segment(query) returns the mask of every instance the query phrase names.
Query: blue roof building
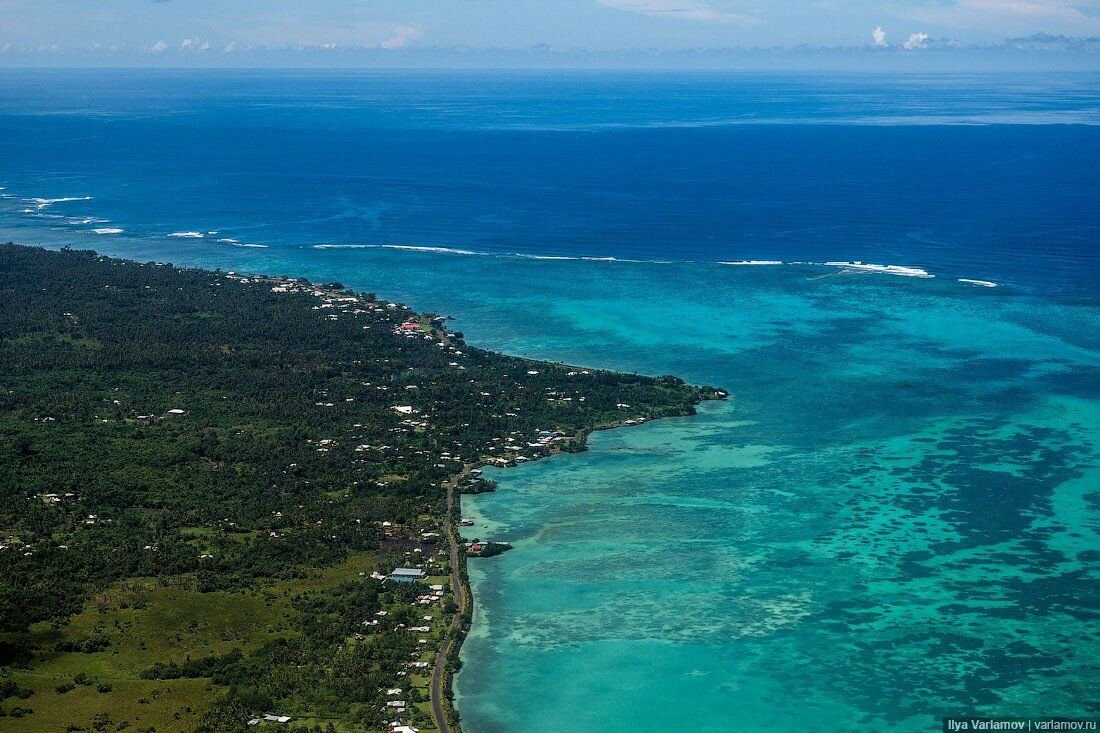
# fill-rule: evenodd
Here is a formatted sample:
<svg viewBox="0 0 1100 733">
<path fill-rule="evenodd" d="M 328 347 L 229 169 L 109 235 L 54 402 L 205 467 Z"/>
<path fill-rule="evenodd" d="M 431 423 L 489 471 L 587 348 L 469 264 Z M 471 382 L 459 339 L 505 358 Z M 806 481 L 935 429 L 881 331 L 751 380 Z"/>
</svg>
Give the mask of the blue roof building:
<svg viewBox="0 0 1100 733">
<path fill-rule="evenodd" d="M 388 576 L 388 580 L 399 582 L 415 582 L 423 580 L 427 577 L 425 571 L 417 568 L 397 568 Z"/>
</svg>

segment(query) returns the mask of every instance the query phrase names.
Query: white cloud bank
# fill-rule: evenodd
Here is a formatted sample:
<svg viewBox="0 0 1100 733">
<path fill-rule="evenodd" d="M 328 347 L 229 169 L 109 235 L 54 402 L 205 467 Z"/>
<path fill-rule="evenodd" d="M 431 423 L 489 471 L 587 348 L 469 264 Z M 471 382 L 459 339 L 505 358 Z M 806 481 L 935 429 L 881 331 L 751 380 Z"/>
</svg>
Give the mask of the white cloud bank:
<svg viewBox="0 0 1100 733">
<path fill-rule="evenodd" d="M 411 26 L 398 26 L 393 29 L 393 35 L 380 43 L 380 47 L 386 49 L 397 49 L 405 47 L 407 44 L 418 39 L 422 36 L 422 32 L 420 28 Z"/>
<path fill-rule="evenodd" d="M 881 26 L 876 26 L 871 33 L 874 46 L 884 48 L 889 46 L 889 44 L 886 40 L 886 33 Z"/>
<path fill-rule="evenodd" d="M 954 28 L 987 31 L 994 29 L 999 33 L 1027 32 L 1071 33 L 1081 35 L 1100 32 L 1100 15 L 1096 12 L 1100 7 L 1100 0 L 960 0 L 950 3 L 926 1 L 899 9 L 899 15 L 920 22 Z"/>
<path fill-rule="evenodd" d="M 921 32 L 916 33 L 912 33 L 902 47 L 907 50 L 917 50 L 927 48 L 927 42 L 929 38 L 928 34 Z"/>
</svg>

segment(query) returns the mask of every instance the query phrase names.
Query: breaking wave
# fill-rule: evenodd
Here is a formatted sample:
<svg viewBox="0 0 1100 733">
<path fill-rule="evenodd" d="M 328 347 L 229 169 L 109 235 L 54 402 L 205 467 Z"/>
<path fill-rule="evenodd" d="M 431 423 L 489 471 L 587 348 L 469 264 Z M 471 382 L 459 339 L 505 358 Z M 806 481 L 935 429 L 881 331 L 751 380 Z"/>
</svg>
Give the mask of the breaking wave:
<svg viewBox="0 0 1100 733">
<path fill-rule="evenodd" d="M 232 246 L 248 248 L 268 248 L 268 245 L 251 243 L 243 243 L 238 240 L 231 238 L 221 238 L 215 241 L 219 243 L 228 244 Z"/>
<path fill-rule="evenodd" d="M 44 198 L 34 197 L 25 199 L 28 203 L 32 203 L 40 210 L 57 203 L 92 200 L 92 196 L 84 196 L 82 197 L 72 197 Z"/>
<path fill-rule="evenodd" d="M 308 245 L 315 250 L 339 250 L 344 249 L 389 250 L 427 254 L 511 258 L 553 262 L 580 261 L 602 263 L 640 264 L 672 264 L 671 260 L 625 258 L 606 255 L 570 255 L 480 251 L 455 247 L 424 245 L 364 243 L 325 243 Z M 932 279 L 936 276 L 924 268 L 910 265 L 882 264 L 859 261 L 836 261 L 810 262 L 761 259 L 711 261 L 711 265 L 756 267 L 765 266 L 790 266 L 824 268 L 832 268 L 845 273 L 875 274 L 922 279 Z M 75 226 L 108 223 L 108 219 L 99 217 L 45 214 L 42 209 L 61 203 L 92 200 L 92 196 L 50 198 L 32 197 L 19 199 L 34 207 L 21 209 L 22 213 L 35 217 L 61 219 L 66 224 Z M 182 230 L 162 235 L 173 239 L 204 239 L 216 236 L 218 231 Z M 214 240 L 218 243 L 243 248 L 267 249 L 269 245 L 243 242 L 227 236 Z M 999 283 L 989 280 L 970 278 L 955 278 L 958 283 L 969 286 L 992 288 L 999 287 Z M 109 236 L 125 233 L 122 228 L 105 226 L 82 231 L 88 234 Z"/>
<path fill-rule="evenodd" d="M 385 249 L 425 253 L 511 258 L 544 261 L 578 261 L 608 263 L 656 264 L 673 264 L 673 260 L 637 259 L 590 255 L 560 255 L 479 251 L 447 247 L 386 244 L 316 244 L 310 246 L 317 250 L 362 249 L 374 250 Z M 810 261 L 752 260 L 716 260 L 710 263 L 722 266 L 794 266 L 820 268 L 834 268 L 843 272 L 861 274 L 875 274 L 922 279 L 933 279 L 937 276 L 922 267 L 906 265 L 870 263 L 861 261 L 832 261 L 816 262 Z M 998 287 L 997 282 L 967 278 L 956 278 L 959 283 L 988 287 Z"/>
<path fill-rule="evenodd" d="M 389 244 L 318 244 L 311 247 L 315 249 L 388 249 L 406 251 L 445 254 L 491 256 L 491 253 L 439 246 L 424 246 Z"/>
<path fill-rule="evenodd" d="M 830 267 L 838 267 L 848 271 L 877 273 L 907 277 L 912 277 L 929 279 L 936 277 L 922 268 L 908 266 L 875 264 L 858 261 L 847 262 L 831 261 L 819 264 Z"/>
</svg>

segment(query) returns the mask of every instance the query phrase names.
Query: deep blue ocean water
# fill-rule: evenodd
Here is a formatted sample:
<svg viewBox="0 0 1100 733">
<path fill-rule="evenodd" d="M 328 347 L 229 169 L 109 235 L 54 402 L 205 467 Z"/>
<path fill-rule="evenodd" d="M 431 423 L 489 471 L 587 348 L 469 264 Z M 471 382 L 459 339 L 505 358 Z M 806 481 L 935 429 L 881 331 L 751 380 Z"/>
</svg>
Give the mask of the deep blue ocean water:
<svg viewBox="0 0 1100 733">
<path fill-rule="evenodd" d="M 704 406 L 699 416 L 596 434 L 588 452 L 496 473 L 500 491 L 463 502 L 477 534 L 512 540 L 516 551 L 472 566 L 477 615 L 456 688 L 467 732 L 813 730 L 935 730 L 943 714 L 1085 714 L 1097 701 L 1100 395 L 1100 75 L 832 76 L 511 72 L 4 72 L 0 86 L 0 237 L 26 243 L 96 248 L 109 254 L 201 266 L 332 279 L 452 316 L 471 342 L 529 356 L 685 378 L 730 389 L 732 401 Z M 829 265 L 852 260 L 904 270 Z"/>
</svg>

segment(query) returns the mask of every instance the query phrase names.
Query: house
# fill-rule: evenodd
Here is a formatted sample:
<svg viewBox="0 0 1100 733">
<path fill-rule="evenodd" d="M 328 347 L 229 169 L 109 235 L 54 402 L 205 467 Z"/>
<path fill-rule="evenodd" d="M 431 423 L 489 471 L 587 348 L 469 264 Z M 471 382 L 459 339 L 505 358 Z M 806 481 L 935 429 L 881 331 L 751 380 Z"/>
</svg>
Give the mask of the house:
<svg viewBox="0 0 1100 733">
<path fill-rule="evenodd" d="M 425 571 L 417 568 L 397 568 L 389 575 L 388 580 L 399 582 L 417 582 L 422 580 L 427 577 Z"/>
<path fill-rule="evenodd" d="M 291 720 L 291 716 L 280 715 L 269 713 L 265 713 L 262 717 L 263 720 L 267 722 L 273 722 L 282 724 L 286 724 Z"/>
</svg>

